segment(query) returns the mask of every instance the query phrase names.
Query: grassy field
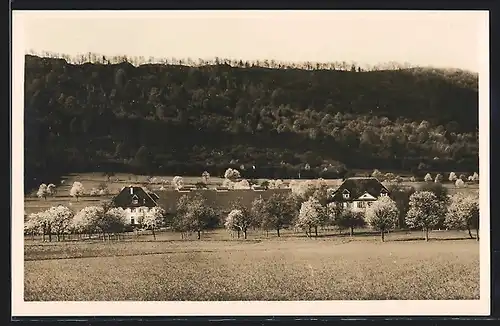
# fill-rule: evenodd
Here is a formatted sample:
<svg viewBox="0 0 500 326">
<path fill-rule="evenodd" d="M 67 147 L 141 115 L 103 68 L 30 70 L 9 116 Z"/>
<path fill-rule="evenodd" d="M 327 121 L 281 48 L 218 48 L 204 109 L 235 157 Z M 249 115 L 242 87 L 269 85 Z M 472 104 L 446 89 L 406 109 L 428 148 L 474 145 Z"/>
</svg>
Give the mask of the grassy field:
<svg viewBox="0 0 500 326">
<path fill-rule="evenodd" d="M 421 241 L 421 232 L 398 232 L 387 235 L 387 242 L 381 243 L 378 235 L 364 233 L 352 237 L 334 232 L 321 232 L 321 238 L 311 239 L 287 230 L 280 239 L 270 233 L 268 238 L 262 231 L 251 231 L 247 240 L 233 239 L 224 229 L 203 234 L 202 240 L 180 240 L 180 235 L 170 232 L 162 232 L 154 242 L 151 235 L 131 236 L 121 241 L 42 242 L 25 240 L 25 282 L 24 297 L 26 301 L 80 301 L 109 300 L 113 301 L 136 300 L 158 301 L 199 300 L 364 300 L 391 299 L 479 299 L 479 243 L 473 239 L 467 239 L 467 233 L 451 231 L 432 232 L 430 242 Z"/>
</svg>

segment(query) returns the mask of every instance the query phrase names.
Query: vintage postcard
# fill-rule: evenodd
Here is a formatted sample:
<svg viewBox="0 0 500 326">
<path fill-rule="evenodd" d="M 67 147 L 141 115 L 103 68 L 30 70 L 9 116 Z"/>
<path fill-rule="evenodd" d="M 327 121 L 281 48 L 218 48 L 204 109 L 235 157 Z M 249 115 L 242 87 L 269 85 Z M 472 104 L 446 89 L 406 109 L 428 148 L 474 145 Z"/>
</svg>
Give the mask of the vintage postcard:
<svg viewBox="0 0 500 326">
<path fill-rule="evenodd" d="M 13 145 L 12 150 L 12 314 L 16 316 L 206 316 L 423 315 L 489 315 L 490 305 L 489 166 L 489 17 L 486 11 L 192 11 L 13 11 L 12 96 Z"/>
</svg>

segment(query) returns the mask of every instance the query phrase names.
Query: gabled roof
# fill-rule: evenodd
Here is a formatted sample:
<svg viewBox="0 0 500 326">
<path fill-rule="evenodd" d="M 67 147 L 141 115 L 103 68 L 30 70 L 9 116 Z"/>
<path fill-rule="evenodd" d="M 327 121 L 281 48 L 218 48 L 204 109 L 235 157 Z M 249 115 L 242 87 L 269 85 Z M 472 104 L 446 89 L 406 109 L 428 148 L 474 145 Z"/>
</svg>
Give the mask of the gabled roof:
<svg viewBox="0 0 500 326">
<path fill-rule="evenodd" d="M 151 208 L 157 206 L 156 200 L 145 190 L 139 186 L 129 186 L 123 188 L 119 194 L 113 198 L 113 204 L 117 207 L 127 208 L 128 207 L 139 207 L 143 206 Z M 137 199 L 137 203 L 133 203 L 133 199 Z M 158 197 L 155 193 L 152 195 Z"/>
<path fill-rule="evenodd" d="M 341 202 L 342 201 L 350 201 L 355 200 L 367 193 L 372 196 L 376 198 L 380 197 L 381 192 L 389 193 L 388 189 L 377 179 L 372 177 L 359 177 L 357 178 L 349 178 L 344 181 L 335 191 L 330 198 L 331 201 Z M 343 195 L 344 191 L 349 191 L 349 198 L 345 199 Z"/>
</svg>

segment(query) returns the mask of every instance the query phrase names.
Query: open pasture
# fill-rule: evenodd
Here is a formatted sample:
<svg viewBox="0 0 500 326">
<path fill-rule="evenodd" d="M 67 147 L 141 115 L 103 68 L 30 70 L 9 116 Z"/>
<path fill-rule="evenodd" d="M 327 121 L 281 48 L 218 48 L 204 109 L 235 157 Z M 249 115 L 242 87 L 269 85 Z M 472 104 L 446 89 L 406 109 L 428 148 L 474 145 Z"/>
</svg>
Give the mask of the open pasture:
<svg viewBox="0 0 500 326">
<path fill-rule="evenodd" d="M 321 232 L 317 239 L 285 231 L 279 239 L 271 232 L 268 237 L 261 231 L 250 232 L 247 240 L 235 240 L 223 229 L 202 234 L 202 240 L 181 240 L 180 235 L 169 231 L 158 234 L 155 241 L 148 234 L 119 241 L 89 241 L 45 243 L 25 240 L 25 283 L 24 296 L 26 301 L 86 301 L 103 300 L 118 301 L 127 300 L 168 301 L 191 300 L 349 300 L 406 299 L 479 299 L 479 243 L 473 239 L 467 239 L 467 233 L 455 231 L 432 232 L 430 242 L 421 241 L 421 232 L 395 232 L 387 235 L 387 242 L 381 243 L 378 234 L 361 233 L 352 237 L 334 232 Z"/>
<path fill-rule="evenodd" d="M 150 176 L 121 173 L 117 173 L 108 179 L 103 173 L 97 172 L 72 174 L 62 177 L 60 184 L 56 184 L 58 194 L 64 196 L 68 196 L 72 183 L 76 181 L 82 182 L 87 193 L 91 188 L 98 188 L 101 183 L 106 183 L 111 194 L 117 194 L 122 188 L 131 184 L 140 184 L 147 183 Z M 444 180 L 443 183 L 450 191 L 465 191 L 478 190 L 479 186 L 478 183 L 467 183 L 466 188 L 457 189 L 453 183 Z M 153 189 L 161 187 L 161 180 L 167 180 L 170 184 L 174 176 L 151 176 L 156 178 L 156 183 L 150 185 Z M 186 185 L 193 185 L 201 181 L 201 176 L 182 176 L 183 180 Z M 222 184 L 224 180 L 222 177 L 211 176 L 208 183 L 209 187 L 217 186 Z M 333 187 L 338 186 L 342 183 L 342 179 L 324 179 L 325 183 L 329 186 Z M 412 182 L 405 180 L 402 184 L 417 188 L 425 182 Z M 305 181 L 308 179 L 284 179 L 283 181 L 287 186 L 292 180 L 301 181 Z M 31 197 L 36 196 L 36 188 L 30 195 Z M 257 179 L 258 183 L 269 179 Z"/>
</svg>

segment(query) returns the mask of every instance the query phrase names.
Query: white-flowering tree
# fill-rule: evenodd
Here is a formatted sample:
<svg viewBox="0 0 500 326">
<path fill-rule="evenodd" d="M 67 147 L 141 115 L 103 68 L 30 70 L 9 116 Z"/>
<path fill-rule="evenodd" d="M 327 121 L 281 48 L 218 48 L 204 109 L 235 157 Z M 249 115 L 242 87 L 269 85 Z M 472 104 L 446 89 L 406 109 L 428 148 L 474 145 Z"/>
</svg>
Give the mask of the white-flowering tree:
<svg viewBox="0 0 500 326">
<path fill-rule="evenodd" d="M 384 177 L 386 181 L 390 181 L 394 180 L 396 176 L 394 176 L 396 175 L 390 172 L 389 172 L 387 173 L 386 173 Z"/>
<path fill-rule="evenodd" d="M 48 214 L 48 210 L 43 211 L 39 212 L 35 215 L 37 226 L 38 224 L 38 228 L 41 232 L 43 237 L 43 241 L 45 241 L 45 236 L 48 235 L 49 241 L 49 243 L 52 239 L 52 223 L 53 219 L 51 214 Z"/>
<path fill-rule="evenodd" d="M 411 176 L 409 180 L 411 182 L 416 182 L 416 180 L 415 176 Z"/>
<path fill-rule="evenodd" d="M 385 232 L 390 230 L 396 227 L 398 221 L 398 217 L 399 213 L 396 203 L 389 197 L 384 196 L 378 198 L 372 205 L 367 208 L 365 213 L 368 224 L 374 229 L 380 231 L 381 235 L 381 239 L 382 243 L 385 239 L 384 238 Z"/>
<path fill-rule="evenodd" d="M 250 189 L 250 185 L 248 181 L 245 179 L 239 181 L 234 183 L 233 188 L 234 189 Z"/>
<path fill-rule="evenodd" d="M 33 240 L 35 234 L 40 234 L 42 231 L 41 226 L 41 222 L 42 218 L 40 217 L 41 213 L 31 213 L 25 221 L 24 226 L 24 231 L 25 235 L 31 235 Z"/>
<path fill-rule="evenodd" d="M 217 212 L 209 205 L 204 197 L 199 194 L 193 195 L 185 195 L 179 198 L 177 205 L 176 214 L 172 222 L 172 227 L 176 230 L 182 232 L 181 237 L 186 232 L 197 232 L 198 239 L 201 239 L 201 232 L 207 229 L 214 227 L 218 222 Z"/>
<path fill-rule="evenodd" d="M 421 228 L 425 233 L 425 241 L 429 240 L 428 234 L 430 229 L 434 227 L 440 223 L 442 217 L 443 207 L 442 208 L 443 203 L 439 200 L 435 194 L 429 191 L 417 191 L 410 196 L 409 207 L 405 220 L 407 225 L 411 228 Z"/>
<path fill-rule="evenodd" d="M 45 214 L 48 214 L 51 221 L 51 231 L 55 233 L 57 237 L 57 241 L 60 241 L 62 235 L 69 233 L 72 219 L 74 215 L 73 211 L 69 208 L 63 205 L 59 205 L 50 208 Z"/>
<path fill-rule="evenodd" d="M 75 233 L 80 234 L 88 234 L 90 238 L 96 231 L 96 221 L 98 220 L 98 216 L 102 215 L 104 213 L 104 209 L 100 206 L 88 206 L 83 208 L 78 212 L 74 216 L 71 223 L 71 228 Z"/>
<path fill-rule="evenodd" d="M 96 188 L 92 188 L 89 193 L 90 196 L 98 196 L 99 194 L 99 190 Z"/>
<path fill-rule="evenodd" d="M 229 179 L 224 179 L 222 183 L 223 188 L 224 187 L 227 187 L 229 189 L 234 189 L 235 185 L 235 182 L 234 182 Z"/>
<path fill-rule="evenodd" d="M 104 207 L 105 212 L 105 216 L 107 220 L 107 232 L 117 234 L 119 238 L 119 236 L 124 230 L 127 223 L 127 215 L 124 209 L 120 207 Z"/>
<path fill-rule="evenodd" d="M 37 197 L 46 199 L 48 195 L 47 185 L 43 183 L 39 186 L 39 188 L 37 192 Z"/>
<path fill-rule="evenodd" d="M 95 225 L 96 231 L 102 234 L 104 242 L 106 239 L 106 235 L 108 235 L 108 239 L 111 239 L 111 234 L 115 234 L 123 232 L 126 222 L 126 215 L 121 209 L 112 207 L 107 203 L 102 206 L 98 206 L 97 209 L 94 209 L 92 216 L 94 220 L 93 224 Z"/>
<path fill-rule="evenodd" d="M 183 178 L 180 176 L 174 176 L 173 180 L 172 181 L 172 186 L 176 189 L 177 189 L 181 188 L 184 184 Z"/>
<path fill-rule="evenodd" d="M 269 180 L 269 183 L 268 188 L 271 189 L 280 189 L 284 187 L 284 184 L 282 180 L 281 179 L 278 179 L 274 180 Z"/>
<path fill-rule="evenodd" d="M 443 180 L 443 176 L 441 174 L 437 174 L 434 181 L 436 183 L 441 183 Z"/>
<path fill-rule="evenodd" d="M 472 176 L 472 181 L 479 182 L 479 176 L 477 172 L 474 172 Z"/>
<path fill-rule="evenodd" d="M 470 237 L 472 239 L 471 229 L 476 229 L 476 239 L 479 240 L 479 206 L 478 197 L 473 195 L 461 193 L 456 193 L 451 198 L 448 208 L 445 220 L 446 226 L 451 229 L 461 229 L 459 230 L 467 229 Z"/>
<path fill-rule="evenodd" d="M 465 187 L 465 182 L 461 179 L 457 179 L 455 182 L 455 186 L 458 188 L 462 188 Z"/>
<path fill-rule="evenodd" d="M 225 171 L 224 176 L 224 178 L 227 179 L 232 180 L 239 179 L 241 176 L 240 172 L 236 169 L 229 168 Z"/>
<path fill-rule="evenodd" d="M 75 181 L 72 186 L 70 190 L 70 196 L 71 196 L 77 199 L 78 202 L 79 197 L 83 196 L 84 192 L 84 187 L 82 183 L 78 181 Z"/>
<path fill-rule="evenodd" d="M 310 197 L 308 200 L 302 203 L 299 212 L 298 217 L 296 221 L 295 226 L 305 231 L 307 237 L 311 237 L 311 229 L 315 228 L 317 237 L 317 228 L 324 224 L 326 216 L 326 210 L 315 197 Z"/>
<path fill-rule="evenodd" d="M 97 188 L 98 192 L 96 193 L 100 196 L 107 195 L 109 194 L 109 188 L 107 183 L 103 182 L 99 184 Z"/>
<path fill-rule="evenodd" d="M 427 173 L 424 178 L 424 181 L 427 182 L 432 182 L 433 180 L 433 179 L 430 173 Z"/>
<path fill-rule="evenodd" d="M 233 206 L 233 208 L 227 216 L 224 222 L 224 226 L 231 231 L 237 231 L 237 235 L 239 239 L 241 231 L 244 235 L 244 239 L 247 239 L 247 233 L 248 229 L 253 223 L 252 215 L 246 208 L 239 204 Z"/>
<path fill-rule="evenodd" d="M 209 172 L 205 171 L 204 171 L 201 176 L 201 180 L 203 183 L 208 184 L 209 182 L 210 176 Z"/>
<path fill-rule="evenodd" d="M 51 184 L 47 185 L 47 196 L 54 196 L 56 193 L 57 192 L 56 187 L 54 184 L 50 183 Z"/>
<path fill-rule="evenodd" d="M 156 206 L 149 210 L 139 221 L 145 228 L 150 230 L 152 231 L 153 239 L 156 240 L 156 237 L 155 230 L 159 228 L 163 223 L 165 214 L 165 210 L 160 207 Z"/>
<path fill-rule="evenodd" d="M 450 178 L 448 178 L 450 182 L 455 182 L 457 180 L 457 176 L 455 172 L 450 172 L 449 177 Z"/>
<path fill-rule="evenodd" d="M 365 225 L 365 221 L 363 212 L 351 209 L 352 208 L 338 208 L 335 213 L 333 220 L 333 224 L 337 226 L 341 230 L 345 229 L 349 229 L 350 235 L 353 236 L 355 228 L 361 227 Z"/>
<path fill-rule="evenodd" d="M 377 169 L 375 169 L 372 173 L 372 175 L 371 176 L 379 180 L 380 181 L 384 181 L 385 179 L 384 174 Z"/>
<path fill-rule="evenodd" d="M 303 181 L 292 180 L 290 183 L 290 187 L 293 194 L 298 197 L 301 201 L 305 201 L 306 200 L 311 196 L 313 195 L 317 188 L 317 182 L 313 180 L 309 180 Z"/>
</svg>

